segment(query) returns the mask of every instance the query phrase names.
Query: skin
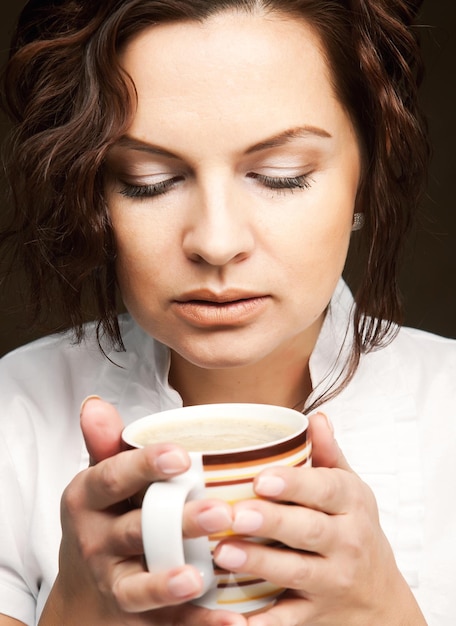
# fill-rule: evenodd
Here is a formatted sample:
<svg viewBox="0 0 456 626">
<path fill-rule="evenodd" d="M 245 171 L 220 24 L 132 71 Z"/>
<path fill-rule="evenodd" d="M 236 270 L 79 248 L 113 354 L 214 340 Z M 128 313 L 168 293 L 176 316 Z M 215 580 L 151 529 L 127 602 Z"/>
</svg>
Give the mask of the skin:
<svg viewBox="0 0 456 626">
<path fill-rule="evenodd" d="M 303 402 L 310 389 L 307 364 L 321 326 L 324 313 L 342 271 L 348 248 L 361 164 L 357 139 L 349 117 L 336 101 L 327 69 L 313 32 L 301 21 L 224 13 L 202 24 L 178 23 L 146 30 L 130 43 L 122 55 L 123 66 L 132 77 L 138 93 L 138 109 L 128 135 L 111 153 L 108 198 L 118 254 L 118 277 L 125 306 L 146 331 L 173 349 L 171 381 L 188 403 L 202 403 L 215 394 L 220 401 L 234 397 L 247 401 L 260 395 L 268 402 L 285 405 Z M 146 185 L 170 185 L 166 192 L 148 198 Z M 294 189 L 282 188 L 298 180 Z M 144 58 L 154 59 L 154 64 L 144 64 Z M 271 177 L 280 189 L 271 188 Z M 295 59 L 302 59 L 297 69 Z"/>
<path fill-rule="evenodd" d="M 173 354 L 170 378 L 187 403 L 237 400 L 296 405 L 310 389 L 308 361 L 346 257 L 361 167 L 360 151 L 352 123 L 335 96 L 317 37 L 305 23 L 281 17 L 224 13 L 201 24 L 181 23 L 147 29 L 128 44 L 121 58 L 138 89 L 138 109 L 128 135 L 110 154 L 107 194 L 118 248 L 118 274 L 124 301 L 143 329 L 170 346 Z M 202 589 L 198 573 L 190 567 L 151 574 L 143 569 L 139 510 L 130 511 L 124 502 L 151 482 L 181 473 L 190 465 L 186 453 L 170 443 L 120 453 L 121 416 L 105 401 L 92 398 L 82 407 L 81 424 L 93 465 L 76 476 L 63 495 L 62 506 L 63 534 L 59 574 L 39 624 L 64 624 L 243 626 L 419 626 L 426 623 L 394 561 L 392 551 L 380 527 L 374 495 L 349 466 L 336 443 L 328 420 L 321 413 L 311 417 L 310 426 L 314 449 L 313 469 L 278 468 L 262 473 L 254 483 L 259 499 L 232 506 L 214 501 L 189 502 L 184 513 L 184 536 L 192 537 L 230 528 L 244 534 L 267 536 L 284 542 L 290 549 L 279 550 L 233 540 L 219 544 L 215 557 L 220 566 L 270 579 L 290 590 L 271 610 L 249 618 L 222 611 L 212 612 L 186 603 Z M 300 189 L 270 189 L 270 178 L 302 178 Z M 154 197 L 144 196 L 144 184 L 167 191 Z M 14 623 L 0 618 L 1 626 Z"/>
</svg>

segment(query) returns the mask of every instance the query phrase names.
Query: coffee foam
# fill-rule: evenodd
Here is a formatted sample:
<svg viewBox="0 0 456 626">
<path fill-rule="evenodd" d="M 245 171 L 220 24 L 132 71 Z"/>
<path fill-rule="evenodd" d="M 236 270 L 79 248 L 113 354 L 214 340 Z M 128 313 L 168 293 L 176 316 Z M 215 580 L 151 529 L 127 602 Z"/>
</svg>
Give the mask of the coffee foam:
<svg viewBox="0 0 456 626">
<path fill-rule="evenodd" d="M 135 435 L 134 439 L 137 444 L 142 446 L 162 442 L 172 442 L 182 446 L 189 451 L 214 451 L 243 448 L 264 445 L 290 436 L 296 430 L 288 425 L 262 420 L 254 420 L 250 421 L 240 418 L 226 418 L 221 417 L 208 420 L 199 419 L 151 425 Z"/>
</svg>

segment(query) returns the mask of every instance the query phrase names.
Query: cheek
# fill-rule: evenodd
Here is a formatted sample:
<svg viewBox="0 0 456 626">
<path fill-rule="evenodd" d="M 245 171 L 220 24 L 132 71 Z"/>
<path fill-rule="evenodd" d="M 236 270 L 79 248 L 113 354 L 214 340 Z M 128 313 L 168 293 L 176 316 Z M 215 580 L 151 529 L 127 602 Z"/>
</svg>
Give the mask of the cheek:
<svg viewBox="0 0 456 626">
<path fill-rule="evenodd" d="M 302 266 L 302 263 L 319 266 L 324 265 L 329 266 L 333 263 L 338 265 L 345 260 L 350 240 L 353 215 L 354 198 L 350 196 L 344 199 L 335 193 L 332 198 L 323 193 L 317 195 L 297 213 L 298 217 L 287 225 L 283 223 L 281 228 L 287 233 L 282 237 L 284 243 L 282 252 L 286 257 L 290 256 L 290 262 L 298 260 L 297 267 Z"/>
<path fill-rule="evenodd" d="M 298 239 L 294 247 L 296 253 L 287 255 L 286 261 L 288 268 L 288 273 L 310 293 L 316 298 L 320 293 L 326 299 L 326 293 L 330 293 L 337 283 L 343 271 L 347 254 L 349 242 L 349 236 L 339 229 L 327 229 L 324 234 L 316 235 L 309 239 Z"/>
<path fill-rule="evenodd" d="M 112 220 L 116 247 L 116 274 L 120 290 L 126 305 L 131 301 L 135 300 L 151 286 L 157 274 L 156 261 L 153 253 L 158 249 L 155 245 L 137 223 L 119 219 L 114 213 Z"/>
<path fill-rule="evenodd" d="M 304 215 L 300 220 L 295 222 L 293 228 L 288 228 L 284 239 L 287 243 L 282 248 L 282 254 L 281 261 L 284 265 L 290 282 L 290 288 L 298 290 L 301 297 L 306 299 L 308 311 L 314 309 L 319 314 L 321 307 L 325 307 L 331 296 L 343 271 L 350 241 L 353 206 L 354 201 L 352 196 L 348 197 L 340 203 L 333 200 L 325 194 L 311 207 L 307 207 Z"/>
</svg>

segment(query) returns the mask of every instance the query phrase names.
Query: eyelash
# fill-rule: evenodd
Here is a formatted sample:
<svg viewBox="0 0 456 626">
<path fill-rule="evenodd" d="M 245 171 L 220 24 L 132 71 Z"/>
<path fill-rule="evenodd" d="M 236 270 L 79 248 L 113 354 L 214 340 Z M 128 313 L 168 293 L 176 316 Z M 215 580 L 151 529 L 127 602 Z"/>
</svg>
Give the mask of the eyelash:
<svg viewBox="0 0 456 626">
<path fill-rule="evenodd" d="M 155 197 L 164 194 L 177 184 L 183 177 L 174 177 L 157 183 L 148 185 L 132 185 L 124 183 L 124 185 L 120 192 L 123 196 L 134 199 L 139 199 Z"/>
<path fill-rule="evenodd" d="M 150 185 L 132 185 L 124 183 L 124 185 L 120 192 L 124 196 L 133 199 L 153 198 L 166 193 L 182 180 L 182 177 L 175 177 Z M 291 177 L 273 177 L 249 172 L 248 177 L 257 180 L 262 184 L 269 189 L 279 191 L 292 191 L 295 189 L 307 189 L 312 185 L 308 175 L 303 175 Z"/>
<path fill-rule="evenodd" d="M 257 180 L 268 188 L 274 190 L 282 190 L 286 191 L 288 190 L 292 191 L 295 189 L 308 189 L 311 185 L 311 181 L 308 175 L 303 175 L 291 177 L 274 177 L 262 175 L 250 172 L 249 177 Z"/>
</svg>

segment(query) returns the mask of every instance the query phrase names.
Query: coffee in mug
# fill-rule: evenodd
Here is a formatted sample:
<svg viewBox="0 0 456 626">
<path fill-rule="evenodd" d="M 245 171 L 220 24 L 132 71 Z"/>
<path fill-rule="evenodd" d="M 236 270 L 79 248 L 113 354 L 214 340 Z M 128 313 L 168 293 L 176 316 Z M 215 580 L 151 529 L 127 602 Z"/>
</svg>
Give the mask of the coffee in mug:
<svg viewBox="0 0 456 626">
<path fill-rule="evenodd" d="M 253 488 L 253 479 L 261 470 L 278 465 L 302 467 L 311 465 L 311 443 L 307 435 L 308 419 L 301 413 L 295 410 L 272 405 L 236 403 L 226 403 L 184 407 L 150 415 L 134 422 L 123 430 L 123 439 L 129 447 L 139 447 L 163 441 L 177 443 L 189 451 L 191 466 L 187 472 L 175 477 L 154 483 L 148 487 L 142 505 L 142 530 L 146 563 L 149 571 L 158 571 L 188 564 L 195 566 L 202 574 L 204 585 L 203 593 L 194 603 L 213 609 L 226 609 L 246 614 L 264 609 L 273 603 L 283 589 L 267 581 L 243 574 L 237 574 L 217 568 L 213 563 L 212 554 L 218 542 L 230 533 L 184 540 L 182 534 L 182 520 L 184 505 L 187 500 L 212 498 L 224 500 L 231 503 L 256 497 Z M 255 538 L 257 542 L 277 544 L 267 539 Z"/>
<path fill-rule="evenodd" d="M 152 425 L 135 436 L 135 442 L 141 446 L 161 442 L 172 442 L 181 446 L 188 451 L 210 451 L 234 449 L 255 446 L 260 446 L 290 436 L 294 429 L 286 424 L 280 424 L 262 420 L 234 419 L 218 417 L 214 420 L 208 419 L 204 420 L 200 419 L 188 420 L 184 422 Z"/>
</svg>

